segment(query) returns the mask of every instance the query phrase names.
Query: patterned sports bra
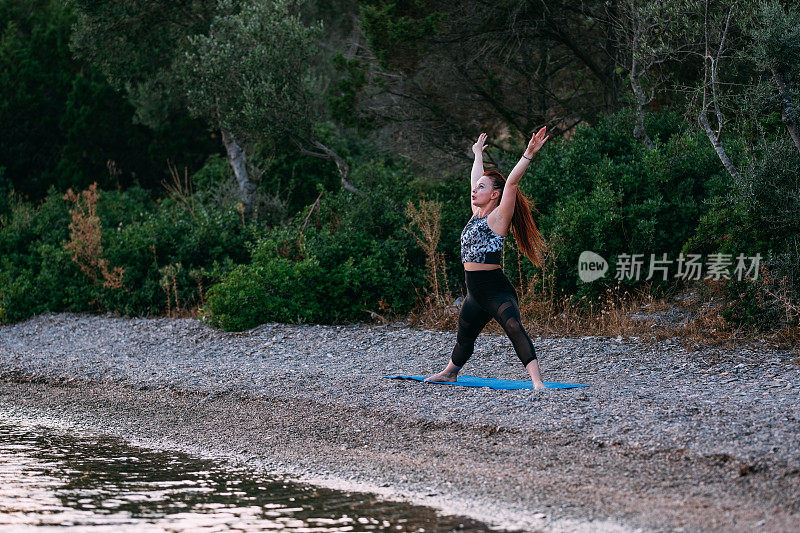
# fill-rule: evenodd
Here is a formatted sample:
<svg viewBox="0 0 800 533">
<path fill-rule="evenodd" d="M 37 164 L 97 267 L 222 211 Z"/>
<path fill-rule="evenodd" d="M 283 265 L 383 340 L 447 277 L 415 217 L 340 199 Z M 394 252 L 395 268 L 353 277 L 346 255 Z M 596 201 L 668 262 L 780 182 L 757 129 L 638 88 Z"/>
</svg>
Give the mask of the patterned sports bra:
<svg viewBox="0 0 800 533">
<path fill-rule="evenodd" d="M 461 262 L 473 262 L 491 264 L 501 264 L 502 252 L 504 237 L 497 234 L 489 228 L 487 221 L 488 214 L 483 217 L 473 216 L 462 231 L 461 236 Z"/>
</svg>

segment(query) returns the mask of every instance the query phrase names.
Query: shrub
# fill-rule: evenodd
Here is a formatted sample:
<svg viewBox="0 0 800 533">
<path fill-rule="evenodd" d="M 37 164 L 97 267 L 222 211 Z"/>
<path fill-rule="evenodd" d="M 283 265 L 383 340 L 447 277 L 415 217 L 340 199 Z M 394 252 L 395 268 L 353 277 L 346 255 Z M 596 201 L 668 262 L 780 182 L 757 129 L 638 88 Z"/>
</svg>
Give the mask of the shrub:
<svg viewBox="0 0 800 533">
<path fill-rule="evenodd" d="M 32 314 L 47 311 L 77 310 L 69 295 L 69 287 L 73 286 L 73 280 L 84 279 L 77 266 L 71 260 L 71 253 L 63 249 L 63 245 L 68 239 L 69 214 L 67 204 L 52 186 L 46 198 L 38 208 L 18 198 L 13 199 L 8 212 L 0 218 L 0 307 L 3 321 L 14 322 L 27 318 Z"/>
<path fill-rule="evenodd" d="M 71 218 L 70 229 L 70 241 L 63 246 L 72 253 L 72 259 L 93 282 L 98 282 L 102 276 L 102 283 L 104 287 L 116 289 L 120 287 L 124 268 L 117 266 L 110 269 L 107 260 L 101 257 L 102 251 L 102 231 L 99 219 L 96 214 L 96 206 L 98 197 L 97 184 L 93 183 L 88 189 L 76 195 L 70 188 L 64 198 L 73 205 L 70 211 Z"/>
<path fill-rule="evenodd" d="M 114 311 L 127 315 L 151 315 L 164 313 L 168 305 L 167 294 L 162 284 L 165 271 L 169 266 L 173 271 L 170 291 L 174 306 L 187 310 L 202 304 L 202 291 L 248 258 L 247 243 L 254 242 L 259 231 L 252 225 L 242 225 L 239 214 L 233 207 L 216 211 L 198 209 L 194 218 L 180 205 L 169 199 L 159 202 L 151 201 L 147 192 L 135 187 L 127 191 L 98 191 L 95 214 L 90 216 L 93 234 L 100 239 L 95 241 L 94 270 L 90 270 L 100 282 L 95 282 L 73 259 L 73 253 L 64 247 L 70 242 L 70 222 L 69 204 L 52 187 L 47 197 L 39 206 L 17 200 L 3 217 L 0 227 L 0 304 L 6 321 L 14 322 L 44 311 Z M 99 261 L 122 269 L 121 288 L 104 284 Z"/>
<path fill-rule="evenodd" d="M 403 199 L 408 197 L 408 169 L 368 160 L 353 175 L 354 182 L 369 192 L 367 198 L 356 197 L 347 191 L 328 193 L 311 216 L 303 234 L 298 230 L 307 213 L 299 213 L 295 220 L 297 227 L 272 228 L 253 248 L 251 262 L 236 269 L 210 290 L 204 314 L 209 322 L 225 329 L 246 329 L 271 320 L 302 322 L 337 323 L 367 319 L 371 313 L 408 313 L 415 301 L 415 288 L 424 284 L 424 257 L 406 228 Z M 411 263 L 409 257 L 420 260 Z"/>
<path fill-rule="evenodd" d="M 751 257 L 761 253 L 763 270 L 759 279 L 732 280 L 726 284 L 725 292 L 732 304 L 723 316 L 734 324 L 761 329 L 768 329 L 784 322 L 781 318 L 787 304 L 797 303 L 800 290 L 800 158 L 793 144 L 785 139 L 779 138 L 770 142 L 761 150 L 752 153 L 740 173 L 740 182 L 732 182 L 713 200 L 709 212 L 704 216 L 696 233 L 687 243 L 685 250 L 708 253 L 716 252 L 730 254 L 735 258 L 739 253 Z M 785 296 L 779 299 L 769 295 L 783 292 Z"/>
</svg>

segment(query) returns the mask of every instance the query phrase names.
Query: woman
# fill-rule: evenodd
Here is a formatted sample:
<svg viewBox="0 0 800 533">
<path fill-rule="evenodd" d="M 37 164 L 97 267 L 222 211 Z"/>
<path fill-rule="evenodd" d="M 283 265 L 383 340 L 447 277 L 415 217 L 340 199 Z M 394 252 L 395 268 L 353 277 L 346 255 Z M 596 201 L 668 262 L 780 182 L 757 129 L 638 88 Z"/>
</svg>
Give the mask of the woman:
<svg viewBox="0 0 800 533">
<path fill-rule="evenodd" d="M 532 341 L 522 326 L 516 290 L 500 268 L 503 241 L 511 226 L 519 249 L 537 266 L 541 266 L 544 242 L 532 219 L 529 203 L 518 188 L 518 184 L 534 154 L 538 151 L 549 137 L 544 126 L 531 139 L 523 155 L 506 180 L 497 170 L 484 171 L 482 154 L 485 147 L 486 134 L 482 133 L 473 147 L 475 158 L 471 175 L 471 201 L 473 216 L 461 233 L 461 258 L 464 266 L 467 292 L 459 314 L 457 340 L 447 367 L 440 373 L 429 377 L 424 381 L 443 382 L 455 382 L 459 372 L 474 351 L 475 340 L 488 322 L 494 317 L 511 340 L 517 354 L 532 379 L 534 389 L 544 389 L 536 354 Z"/>
</svg>

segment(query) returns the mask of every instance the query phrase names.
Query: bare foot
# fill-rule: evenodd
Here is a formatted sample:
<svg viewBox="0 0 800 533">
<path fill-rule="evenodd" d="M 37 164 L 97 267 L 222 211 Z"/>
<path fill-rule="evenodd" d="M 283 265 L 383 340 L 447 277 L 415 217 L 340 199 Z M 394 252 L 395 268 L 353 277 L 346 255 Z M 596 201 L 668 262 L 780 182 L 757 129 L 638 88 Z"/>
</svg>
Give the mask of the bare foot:
<svg viewBox="0 0 800 533">
<path fill-rule="evenodd" d="M 426 382 L 457 382 L 457 374 L 454 374 L 446 372 L 442 372 L 437 374 L 435 374 L 423 380 Z"/>
<path fill-rule="evenodd" d="M 534 359 L 526 365 L 526 369 L 530 375 L 533 385 L 533 390 L 547 390 L 542 380 L 539 365 L 537 359 Z"/>
<path fill-rule="evenodd" d="M 430 376 L 422 381 L 429 382 L 456 382 L 458 373 L 462 367 L 455 365 L 451 359 L 445 369 L 441 372 L 437 374 Z"/>
</svg>

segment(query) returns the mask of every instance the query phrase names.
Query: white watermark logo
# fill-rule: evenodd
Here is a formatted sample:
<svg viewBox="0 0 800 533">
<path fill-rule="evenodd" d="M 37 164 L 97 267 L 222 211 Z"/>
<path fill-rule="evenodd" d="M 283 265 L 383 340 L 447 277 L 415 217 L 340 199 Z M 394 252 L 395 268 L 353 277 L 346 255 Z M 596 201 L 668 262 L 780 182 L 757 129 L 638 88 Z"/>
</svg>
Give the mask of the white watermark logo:
<svg viewBox="0 0 800 533">
<path fill-rule="evenodd" d="M 584 251 L 579 255 L 578 266 L 578 271 L 580 279 L 586 283 L 591 282 L 604 276 L 608 269 L 608 263 L 603 257 L 591 251 Z"/>
<path fill-rule="evenodd" d="M 734 275 L 739 282 L 744 277 L 752 279 L 758 279 L 759 265 L 762 258 L 760 252 L 753 256 L 746 256 L 741 253 L 736 256 L 734 265 L 733 254 L 712 253 L 707 255 L 704 263 L 701 254 L 679 254 L 676 260 L 668 259 L 668 253 L 662 253 L 660 257 L 650 253 L 645 280 L 658 279 L 665 281 L 670 277 L 688 280 L 713 279 L 717 281 L 721 279 L 730 279 Z M 603 277 L 608 269 L 608 264 L 602 256 L 590 251 L 584 251 L 579 255 L 578 266 L 579 279 L 587 283 Z M 644 272 L 645 254 L 630 254 L 622 253 L 617 256 L 615 279 L 639 281 Z M 674 262 L 674 274 L 670 275 L 670 271 Z"/>
</svg>

